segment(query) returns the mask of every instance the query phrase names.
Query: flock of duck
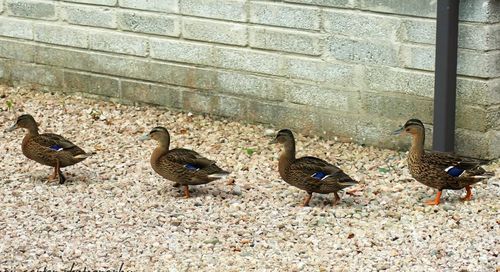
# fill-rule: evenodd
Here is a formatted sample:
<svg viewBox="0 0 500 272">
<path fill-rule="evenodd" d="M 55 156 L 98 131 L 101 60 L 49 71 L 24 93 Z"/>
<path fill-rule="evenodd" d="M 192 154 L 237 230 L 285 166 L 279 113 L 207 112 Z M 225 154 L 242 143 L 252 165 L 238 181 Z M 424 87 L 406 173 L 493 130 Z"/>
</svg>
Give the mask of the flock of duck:
<svg viewBox="0 0 500 272">
<path fill-rule="evenodd" d="M 416 119 L 409 119 L 404 126 L 393 132 L 399 135 L 411 135 L 412 143 L 407 160 L 410 173 L 417 181 L 438 190 L 436 198 L 425 203 L 432 205 L 438 205 L 443 189 L 459 190 L 465 188 L 466 194 L 463 200 L 470 200 L 472 196 L 471 185 L 494 175 L 494 173 L 485 171 L 480 165 L 486 164 L 487 161 L 461 157 L 452 154 L 446 153 L 424 151 L 425 131 L 423 123 Z M 322 159 L 308 156 L 296 159 L 295 140 L 292 132 L 287 129 L 281 129 L 271 143 L 278 143 L 283 145 L 284 149 L 280 155 L 278 169 L 283 180 L 289 184 L 307 192 L 303 206 L 308 205 L 313 193 L 327 194 L 334 193 L 334 205 L 340 200 L 338 191 L 358 183 L 336 166 Z M 170 149 L 170 135 L 165 127 L 156 127 L 140 138 L 141 141 L 152 139 L 158 142 L 158 146 L 154 150 L 151 156 L 150 161 L 153 170 L 164 178 L 174 182 L 174 186 L 183 186 L 185 198 L 189 198 L 189 185 L 205 184 L 223 177 L 230 173 L 217 166 L 215 162 L 192 150 L 181 148 Z M 49 133 L 40 134 L 35 118 L 28 114 L 23 114 L 18 117 L 14 125 L 5 131 L 9 132 L 19 128 L 27 129 L 27 133 L 22 142 L 22 152 L 28 158 L 41 164 L 53 167 L 55 172 L 48 179 L 58 178 L 60 185 L 66 181 L 61 168 L 76 164 L 95 153 L 88 153 L 60 135 Z"/>
</svg>

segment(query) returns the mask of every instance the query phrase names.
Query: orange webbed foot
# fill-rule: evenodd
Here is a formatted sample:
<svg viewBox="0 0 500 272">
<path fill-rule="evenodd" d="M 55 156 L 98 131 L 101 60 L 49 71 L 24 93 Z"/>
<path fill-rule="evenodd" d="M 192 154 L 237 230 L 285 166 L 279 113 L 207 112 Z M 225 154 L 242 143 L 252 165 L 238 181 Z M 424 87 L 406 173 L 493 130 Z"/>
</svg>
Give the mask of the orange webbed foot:
<svg viewBox="0 0 500 272">
<path fill-rule="evenodd" d="M 189 188 L 188 185 L 184 185 L 184 198 L 186 199 L 190 198 Z"/>
<path fill-rule="evenodd" d="M 433 200 L 426 201 L 425 204 L 430 205 L 439 205 L 440 201 L 440 198 L 442 194 L 442 191 L 438 191 L 438 192 L 435 199 Z"/>
<path fill-rule="evenodd" d="M 462 198 L 462 201 L 468 201 L 472 200 L 472 194 L 471 185 L 470 187 L 469 185 L 465 187 L 466 191 L 466 193 L 465 197 Z"/>
</svg>

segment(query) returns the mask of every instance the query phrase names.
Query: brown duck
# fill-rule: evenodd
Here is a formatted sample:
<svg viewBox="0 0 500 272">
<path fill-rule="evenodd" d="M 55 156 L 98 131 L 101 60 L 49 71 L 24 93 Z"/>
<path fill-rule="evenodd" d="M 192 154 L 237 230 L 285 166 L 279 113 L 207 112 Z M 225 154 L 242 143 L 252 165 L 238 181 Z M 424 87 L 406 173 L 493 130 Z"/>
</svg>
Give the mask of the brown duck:
<svg viewBox="0 0 500 272">
<path fill-rule="evenodd" d="M 337 204 L 340 199 L 338 191 L 353 185 L 359 184 L 337 167 L 321 159 L 309 156 L 296 159 L 295 142 L 293 134 L 289 129 L 281 129 L 278 133 L 275 139 L 270 144 L 279 143 L 284 145 L 284 149 L 279 158 L 279 172 L 284 181 L 293 186 L 306 191 L 307 195 L 302 206 L 308 206 L 314 192 L 323 194 L 334 193 L 335 197 L 333 204 Z"/>
<path fill-rule="evenodd" d="M 73 165 L 85 159 L 95 153 L 87 153 L 82 149 L 60 135 L 49 133 L 40 134 L 37 123 L 31 115 L 27 114 L 23 114 L 18 117 L 16 123 L 11 127 L 6 130 L 6 133 L 22 127 L 28 131 L 22 142 L 22 151 L 25 156 L 41 164 L 54 167 L 54 173 L 48 178 L 53 180 L 57 176 L 60 184 L 63 184 L 66 180 L 61 170 L 61 168 Z"/>
<path fill-rule="evenodd" d="M 190 198 L 188 185 L 196 185 L 205 184 L 226 176 L 230 173 L 223 170 L 216 165 L 214 161 L 210 160 L 191 150 L 181 148 L 169 149 L 170 143 L 170 135 L 166 128 L 162 127 L 155 127 L 148 133 L 140 138 L 141 141 L 152 139 L 156 140 L 159 144 L 152 153 L 150 160 L 151 165 L 154 171 L 163 177 L 174 182 L 174 186 L 181 185 L 184 187 L 184 194 L 185 198 Z"/>
<path fill-rule="evenodd" d="M 494 173 L 486 171 L 479 166 L 488 162 L 486 161 L 462 157 L 448 153 L 424 151 L 425 131 L 423 123 L 417 119 L 411 119 L 406 122 L 404 126 L 393 133 L 397 135 L 410 135 L 412 138 L 412 144 L 407 159 L 408 166 L 411 174 L 416 180 L 423 184 L 438 190 L 437 197 L 433 200 L 428 200 L 425 204 L 434 205 L 440 204 L 440 198 L 444 189 L 459 190 L 465 188 L 466 194 L 463 200 L 467 201 L 472 199 L 471 185 L 485 179 L 492 177 Z"/>
</svg>

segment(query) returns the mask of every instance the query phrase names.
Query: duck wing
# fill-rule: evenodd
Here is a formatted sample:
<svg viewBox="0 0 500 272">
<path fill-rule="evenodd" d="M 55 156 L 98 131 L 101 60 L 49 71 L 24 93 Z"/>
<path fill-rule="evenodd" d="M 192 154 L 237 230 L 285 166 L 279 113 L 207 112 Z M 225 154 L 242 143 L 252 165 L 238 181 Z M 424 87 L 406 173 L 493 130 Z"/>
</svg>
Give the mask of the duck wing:
<svg viewBox="0 0 500 272">
<path fill-rule="evenodd" d="M 339 168 L 321 159 L 313 157 L 303 157 L 296 160 L 290 167 L 290 171 L 294 173 L 300 173 L 307 182 L 312 184 L 323 185 L 326 183 L 341 183 L 349 186 L 357 183 Z"/>
<path fill-rule="evenodd" d="M 487 163 L 490 161 L 465 157 L 456 155 L 451 153 L 431 151 L 424 153 L 423 160 L 426 164 L 431 165 L 436 169 L 448 173 L 449 176 L 458 177 L 465 173 L 470 176 L 485 174 L 485 170 L 479 166 Z"/>
<path fill-rule="evenodd" d="M 64 138 L 63 136 L 51 133 L 44 133 L 46 134 L 41 134 L 31 140 L 44 147 L 48 148 L 54 151 L 69 151 L 73 155 L 84 154 L 85 152 L 80 148 L 70 141 Z"/>
<path fill-rule="evenodd" d="M 215 162 L 206 158 L 202 156 L 198 153 L 192 150 L 180 148 L 170 150 L 166 155 L 165 153 L 164 158 L 168 160 L 182 165 L 186 168 L 190 170 L 198 170 L 215 164 Z"/>
</svg>

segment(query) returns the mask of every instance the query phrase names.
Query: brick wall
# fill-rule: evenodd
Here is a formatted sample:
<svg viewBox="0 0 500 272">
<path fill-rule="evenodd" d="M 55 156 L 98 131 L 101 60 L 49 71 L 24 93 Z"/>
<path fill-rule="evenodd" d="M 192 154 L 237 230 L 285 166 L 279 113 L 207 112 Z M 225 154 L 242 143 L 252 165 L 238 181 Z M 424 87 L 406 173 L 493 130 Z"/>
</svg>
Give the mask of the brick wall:
<svg viewBox="0 0 500 272">
<path fill-rule="evenodd" d="M 289 127 L 302 132 L 354 140 L 358 142 L 394 148 L 409 141 L 391 137 L 389 133 L 411 117 L 418 117 L 426 123 L 431 134 L 436 0 L 407 1 L 395 0 L 295 0 L 273 1 L 227 0 L 0 0 L 0 80 L 14 85 L 28 84 L 38 89 L 88 93 L 123 102 L 144 102 L 190 111 L 208 113 L 253 122 L 273 123 L 280 127 Z M 500 2 L 496 0 L 461 0 L 458 68 L 457 151 L 463 154 L 492 158 L 500 155 Z"/>
</svg>

